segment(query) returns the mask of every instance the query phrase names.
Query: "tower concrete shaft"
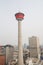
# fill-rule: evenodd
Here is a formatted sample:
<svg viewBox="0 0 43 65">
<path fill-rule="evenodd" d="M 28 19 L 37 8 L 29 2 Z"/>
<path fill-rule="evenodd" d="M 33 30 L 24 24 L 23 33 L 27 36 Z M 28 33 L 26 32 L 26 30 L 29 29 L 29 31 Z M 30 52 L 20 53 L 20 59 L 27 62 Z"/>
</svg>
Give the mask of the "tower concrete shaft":
<svg viewBox="0 0 43 65">
<path fill-rule="evenodd" d="M 21 21 L 18 21 L 18 51 L 19 49 L 18 56 L 18 65 L 23 65 L 23 53 L 22 42 L 22 37 L 21 26 Z"/>
</svg>

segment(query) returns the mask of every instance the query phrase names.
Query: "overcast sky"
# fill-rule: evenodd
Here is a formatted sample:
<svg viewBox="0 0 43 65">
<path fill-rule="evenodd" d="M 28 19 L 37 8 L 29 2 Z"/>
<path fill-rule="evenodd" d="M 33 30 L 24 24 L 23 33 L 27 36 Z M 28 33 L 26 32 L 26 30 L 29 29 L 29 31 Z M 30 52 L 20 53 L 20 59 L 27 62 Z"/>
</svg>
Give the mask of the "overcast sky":
<svg viewBox="0 0 43 65">
<path fill-rule="evenodd" d="M 39 37 L 40 44 L 43 44 L 43 0 L 0 0 L 0 45 L 7 44 L 12 44 L 13 45 L 18 44 L 18 24 L 17 19 L 16 21 L 14 14 L 15 16 L 15 13 L 19 12 L 19 11 L 24 13 L 25 15 L 24 20 L 22 22 L 22 35 L 23 39 L 22 37 L 23 41 L 23 45 L 24 43 L 29 44 L 28 38 L 32 36 L 36 36 Z"/>
</svg>

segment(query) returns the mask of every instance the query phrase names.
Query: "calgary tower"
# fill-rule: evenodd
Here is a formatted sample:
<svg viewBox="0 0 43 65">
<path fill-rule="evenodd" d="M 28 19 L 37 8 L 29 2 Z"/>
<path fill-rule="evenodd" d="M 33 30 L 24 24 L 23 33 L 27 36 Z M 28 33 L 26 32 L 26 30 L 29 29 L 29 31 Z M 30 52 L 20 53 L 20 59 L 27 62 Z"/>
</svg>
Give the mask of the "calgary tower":
<svg viewBox="0 0 43 65">
<path fill-rule="evenodd" d="M 23 65 L 23 53 L 22 40 L 22 35 L 21 26 L 21 22 L 24 18 L 24 14 L 20 12 L 19 12 L 15 14 L 16 19 L 18 22 L 18 51 L 19 49 L 18 56 L 18 65 Z"/>
</svg>

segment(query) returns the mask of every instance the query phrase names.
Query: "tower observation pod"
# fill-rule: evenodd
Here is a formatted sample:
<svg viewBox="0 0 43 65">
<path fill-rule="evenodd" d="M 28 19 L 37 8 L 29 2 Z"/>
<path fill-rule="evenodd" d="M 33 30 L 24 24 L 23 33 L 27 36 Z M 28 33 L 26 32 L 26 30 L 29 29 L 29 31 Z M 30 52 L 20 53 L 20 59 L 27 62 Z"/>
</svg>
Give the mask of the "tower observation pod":
<svg viewBox="0 0 43 65">
<path fill-rule="evenodd" d="M 19 12 L 15 14 L 16 19 L 18 22 L 18 51 L 19 49 L 18 56 L 18 65 L 23 65 L 23 53 L 22 40 L 22 35 L 21 26 L 21 22 L 24 18 L 24 14 L 20 12 Z"/>
</svg>

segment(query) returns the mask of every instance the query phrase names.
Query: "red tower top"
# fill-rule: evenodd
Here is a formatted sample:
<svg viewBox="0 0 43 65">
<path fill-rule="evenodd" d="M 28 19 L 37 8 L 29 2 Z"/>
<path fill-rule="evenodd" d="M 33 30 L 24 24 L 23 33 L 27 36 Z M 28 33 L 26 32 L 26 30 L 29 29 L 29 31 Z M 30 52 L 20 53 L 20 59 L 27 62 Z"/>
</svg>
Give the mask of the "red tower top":
<svg viewBox="0 0 43 65">
<path fill-rule="evenodd" d="M 24 14 L 20 12 L 19 12 L 15 14 L 15 16 L 18 21 L 22 21 L 24 18 Z"/>
</svg>

